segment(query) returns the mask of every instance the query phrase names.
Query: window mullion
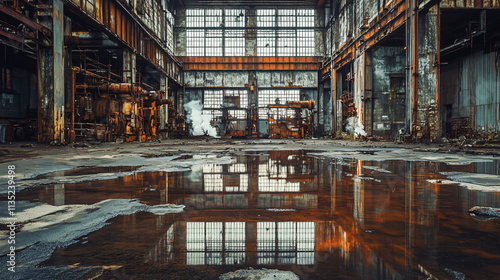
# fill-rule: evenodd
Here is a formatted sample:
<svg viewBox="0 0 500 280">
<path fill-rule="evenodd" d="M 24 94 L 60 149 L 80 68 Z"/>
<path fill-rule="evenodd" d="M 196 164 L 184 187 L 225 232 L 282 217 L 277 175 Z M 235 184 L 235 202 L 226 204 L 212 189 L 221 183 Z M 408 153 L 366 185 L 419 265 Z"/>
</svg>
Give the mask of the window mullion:
<svg viewBox="0 0 500 280">
<path fill-rule="evenodd" d="M 222 13 L 222 25 L 223 23 L 222 30 L 222 56 L 226 56 L 225 48 L 226 40 L 225 41 L 226 33 L 225 35 L 226 27 L 226 20 L 225 22 L 226 17 L 225 13 L 225 9 L 220 9 L 222 10 L 221 15 Z"/>
<path fill-rule="evenodd" d="M 274 32 L 275 38 L 274 55 L 275 57 L 278 56 L 278 42 L 279 30 L 278 32 L 279 26 L 279 20 L 278 9 L 275 9 L 275 17 Z"/>
</svg>

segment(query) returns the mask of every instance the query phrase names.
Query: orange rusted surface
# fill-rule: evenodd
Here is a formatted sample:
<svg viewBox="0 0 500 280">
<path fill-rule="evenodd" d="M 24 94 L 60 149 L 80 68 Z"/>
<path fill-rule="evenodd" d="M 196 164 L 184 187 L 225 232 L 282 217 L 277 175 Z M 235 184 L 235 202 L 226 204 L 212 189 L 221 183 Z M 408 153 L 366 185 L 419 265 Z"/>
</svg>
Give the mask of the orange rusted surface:
<svg viewBox="0 0 500 280">
<path fill-rule="evenodd" d="M 321 67 L 321 57 L 178 57 L 184 63 L 184 70 L 303 70 L 318 71 Z"/>
</svg>

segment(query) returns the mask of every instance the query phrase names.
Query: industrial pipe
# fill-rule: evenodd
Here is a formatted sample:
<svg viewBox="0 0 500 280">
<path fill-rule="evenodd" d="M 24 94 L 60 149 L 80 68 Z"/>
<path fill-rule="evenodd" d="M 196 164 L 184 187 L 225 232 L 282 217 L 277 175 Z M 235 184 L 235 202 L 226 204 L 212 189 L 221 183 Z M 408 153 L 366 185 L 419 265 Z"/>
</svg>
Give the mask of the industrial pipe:
<svg viewBox="0 0 500 280">
<path fill-rule="evenodd" d="M 127 94 L 135 92 L 138 93 L 142 93 L 142 88 L 138 86 L 134 85 L 130 83 L 109 83 L 111 84 L 89 85 L 77 85 L 77 89 L 97 90 L 105 92 L 108 92 L 112 94 Z"/>
</svg>

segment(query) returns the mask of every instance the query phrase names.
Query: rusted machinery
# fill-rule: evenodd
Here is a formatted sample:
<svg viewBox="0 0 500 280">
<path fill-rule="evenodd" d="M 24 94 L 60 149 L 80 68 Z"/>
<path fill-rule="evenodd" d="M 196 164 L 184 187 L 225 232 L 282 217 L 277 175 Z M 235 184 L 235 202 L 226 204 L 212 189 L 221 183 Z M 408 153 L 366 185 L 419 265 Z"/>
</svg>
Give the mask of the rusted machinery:
<svg viewBox="0 0 500 280">
<path fill-rule="evenodd" d="M 288 101 L 287 104 L 282 105 L 278 104 L 268 106 L 269 110 L 269 135 L 271 138 L 280 139 L 291 138 L 300 139 L 312 137 L 314 126 L 313 110 L 315 107 L 315 103 L 314 99 L 309 101 Z M 294 111 L 293 116 L 290 115 L 290 110 Z"/>
<path fill-rule="evenodd" d="M 126 142 L 155 140 L 159 138 L 161 132 L 165 133 L 165 136 L 173 136 L 175 132 L 184 130 L 184 117 L 178 115 L 175 109 L 173 100 L 166 99 L 166 93 L 161 91 L 148 91 L 137 85 L 129 83 L 112 83 L 96 74 L 77 67 L 72 67 L 72 99 L 74 103 L 70 105 L 70 118 L 68 130 L 69 143 L 78 140 L 94 140 L 106 142 L 122 139 Z M 165 110 L 166 119 L 160 119 L 160 110 L 163 106 Z M 85 76 L 85 79 L 77 79 L 77 75 Z"/>
</svg>

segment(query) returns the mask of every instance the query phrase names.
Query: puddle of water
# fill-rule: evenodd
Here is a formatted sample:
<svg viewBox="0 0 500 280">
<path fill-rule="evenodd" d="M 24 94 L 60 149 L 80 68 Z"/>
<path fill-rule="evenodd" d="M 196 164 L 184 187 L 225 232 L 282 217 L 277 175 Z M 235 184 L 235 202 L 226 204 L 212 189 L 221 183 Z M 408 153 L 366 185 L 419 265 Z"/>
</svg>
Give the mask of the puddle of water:
<svg viewBox="0 0 500 280">
<path fill-rule="evenodd" d="M 479 221 L 470 216 L 466 210 L 474 206 L 500 207 L 500 192 L 471 191 L 463 187 L 430 183 L 429 179 L 440 180 L 446 177 L 439 172 L 460 172 L 500 174 L 500 162 L 480 163 L 459 166 L 428 162 L 337 160 L 308 156 L 306 151 L 271 151 L 266 154 L 249 153 L 235 156 L 232 164 L 225 165 L 211 164 L 193 168 L 190 172 L 168 173 L 164 172 L 140 173 L 118 179 L 52 186 L 20 192 L 22 199 L 42 201 L 51 204 L 90 204 L 109 198 L 138 198 L 150 205 L 169 203 L 187 205 L 184 213 L 159 216 L 147 213 L 115 217 L 108 225 L 65 248 L 57 249 L 44 266 L 119 266 L 123 269 L 106 271 L 102 279 L 133 276 L 142 279 L 157 279 L 168 275 L 168 279 L 217 279 L 223 273 L 249 267 L 258 268 L 273 268 L 292 271 L 304 279 L 425 279 L 430 276 L 448 279 L 451 271 L 464 273 L 468 279 L 495 279 L 500 273 L 500 220 Z"/>
</svg>

